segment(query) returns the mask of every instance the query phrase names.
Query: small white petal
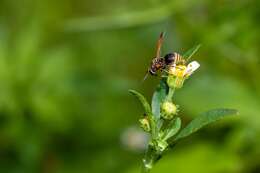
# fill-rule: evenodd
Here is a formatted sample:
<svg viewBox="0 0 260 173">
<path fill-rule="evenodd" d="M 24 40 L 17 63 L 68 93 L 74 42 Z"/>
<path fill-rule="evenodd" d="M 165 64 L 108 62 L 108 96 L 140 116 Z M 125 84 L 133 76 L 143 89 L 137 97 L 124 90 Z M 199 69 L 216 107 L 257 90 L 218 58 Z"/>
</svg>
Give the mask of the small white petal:
<svg viewBox="0 0 260 173">
<path fill-rule="evenodd" d="M 189 63 L 186 69 L 184 74 L 185 76 L 189 76 L 200 67 L 200 64 L 196 61 L 192 61 L 194 62 Z"/>
</svg>

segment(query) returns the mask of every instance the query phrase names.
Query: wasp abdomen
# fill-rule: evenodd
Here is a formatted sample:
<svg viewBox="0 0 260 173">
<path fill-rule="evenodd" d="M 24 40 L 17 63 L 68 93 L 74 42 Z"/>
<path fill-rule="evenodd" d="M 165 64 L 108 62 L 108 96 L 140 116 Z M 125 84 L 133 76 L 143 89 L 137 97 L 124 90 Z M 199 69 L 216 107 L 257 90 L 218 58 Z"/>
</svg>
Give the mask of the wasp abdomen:
<svg viewBox="0 0 260 173">
<path fill-rule="evenodd" d="M 164 58 L 166 66 L 167 65 L 171 65 L 175 64 L 176 65 L 181 64 L 185 64 L 185 60 L 183 59 L 181 55 L 175 52 L 174 53 L 170 53 L 165 55 Z"/>
</svg>

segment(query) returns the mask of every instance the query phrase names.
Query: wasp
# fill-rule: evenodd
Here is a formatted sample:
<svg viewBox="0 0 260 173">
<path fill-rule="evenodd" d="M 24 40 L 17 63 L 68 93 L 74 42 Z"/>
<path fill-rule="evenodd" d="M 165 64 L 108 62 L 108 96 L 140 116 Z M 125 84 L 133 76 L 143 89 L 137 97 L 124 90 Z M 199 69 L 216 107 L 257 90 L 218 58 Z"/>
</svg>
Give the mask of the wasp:
<svg viewBox="0 0 260 173">
<path fill-rule="evenodd" d="M 166 54 L 163 58 L 161 55 L 161 49 L 164 37 L 164 33 L 162 31 L 157 42 L 156 53 L 156 55 L 152 60 L 150 67 L 149 67 L 145 76 L 143 80 L 145 80 L 147 77 L 149 73 L 154 76 L 156 76 L 158 72 L 165 71 L 167 71 L 167 68 L 170 67 L 175 67 L 178 65 L 185 65 L 186 63 L 185 59 L 179 54 L 175 52 Z"/>
<path fill-rule="evenodd" d="M 163 57 L 161 57 L 161 49 L 163 41 L 164 35 L 164 33 L 162 32 L 159 37 L 158 42 L 157 40 L 156 56 L 157 57 L 154 57 L 148 70 L 148 72 L 152 75 L 156 75 L 157 73 L 157 71 L 161 71 L 165 66 L 165 62 Z"/>
</svg>

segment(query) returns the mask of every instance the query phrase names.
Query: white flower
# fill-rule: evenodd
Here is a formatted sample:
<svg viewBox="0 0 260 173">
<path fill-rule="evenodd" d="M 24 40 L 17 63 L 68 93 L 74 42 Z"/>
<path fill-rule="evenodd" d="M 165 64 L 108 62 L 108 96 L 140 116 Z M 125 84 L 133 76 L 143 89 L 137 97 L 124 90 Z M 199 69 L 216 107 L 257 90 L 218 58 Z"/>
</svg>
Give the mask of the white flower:
<svg viewBox="0 0 260 173">
<path fill-rule="evenodd" d="M 200 64 L 196 61 L 192 61 L 192 62 L 188 64 L 186 70 L 185 68 L 184 76 L 188 76 L 187 77 L 189 76 L 200 67 Z"/>
</svg>

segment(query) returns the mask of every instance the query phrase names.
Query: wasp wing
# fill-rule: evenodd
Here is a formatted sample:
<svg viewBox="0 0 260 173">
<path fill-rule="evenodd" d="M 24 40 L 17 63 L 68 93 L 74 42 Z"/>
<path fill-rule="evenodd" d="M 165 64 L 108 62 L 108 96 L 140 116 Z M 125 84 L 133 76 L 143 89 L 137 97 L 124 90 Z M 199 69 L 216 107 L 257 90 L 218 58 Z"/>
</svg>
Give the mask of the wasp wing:
<svg viewBox="0 0 260 173">
<path fill-rule="evenodd" d="M 159 38 L 157 42 L 156 54 L 156 58 L 159 58 L 161 53 L 161 49 L 163 41 L 163 40 L 165 33 L 163 32 L 161 32 Z"/>
</svg>

